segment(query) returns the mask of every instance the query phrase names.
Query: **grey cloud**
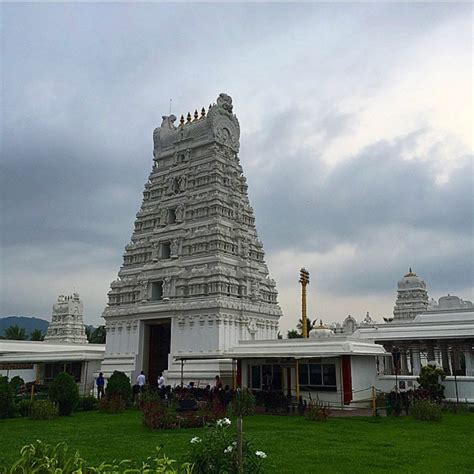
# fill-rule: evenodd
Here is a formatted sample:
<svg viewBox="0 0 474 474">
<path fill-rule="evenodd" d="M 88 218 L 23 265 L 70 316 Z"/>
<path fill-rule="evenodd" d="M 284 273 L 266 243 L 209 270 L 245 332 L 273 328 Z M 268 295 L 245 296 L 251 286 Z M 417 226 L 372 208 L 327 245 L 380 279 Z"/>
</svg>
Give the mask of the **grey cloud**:
<svg viewBox="0 0 474 474">
<path fill-rule="evenodd" d="M 36 280 L 28 295 L 30 308 L 43 298 L 44 288 L 50 289 L 44 312 L 49 315 L 52 295 L 68 268 L 77 268 L 76 279 L 95 287 L 118 270 L 151 165 L 152 131 L 168 108 L 168 98 L 173 97 L 173 111 L 176 115 L 207 103 L 223 90 L 233 94 L 243 131 L 241 159 L 249 182 L 251 201 L 255 208 L 259 233 L 268 253 L 284 249 L 325 253 L 343 243 L 356 247 L 356 256 L 326 277 L 325 291 L 336 288 L 353 293 L 392 287 L 393 275 L 414 259 L 434 285 L 443 282 L 439 267 L 446 267 L 446 276 L 458 286 L 469 280 L 467 236 L 472 235 L 471 165 L 467 159 L 446 185 L 433 185 L 434 169 L 429 162 L 402 161 L 424 130 L 418 130 L 393 142 L 380 141 L 355 154 L 353 158 L 330 170 L 322 161 L 325 145 L 350 133 L 357 115 L 340 106 L 347 97 L 382 85 L 389 70 L 401 66 L 394 60 L 420 37 L 420 23 L 427 32 L 454 16 L 463 15 L 468 6 L 398 6 L 306 4 L 296 5 L 4 4 L 2 8 L 2 143 L 2 277 L 16 275 L 18 289 L 2 296 L 3 312 L 14 306 L 16 311 L 25 295 L 20 285 L 26 275 L 42 275 L 44 287 Z M 409 248 L 408 241 L 389 265 L 392 271 L 377 263 L 377 254 L 388 255 L 404 238 L 403 231 L 414 236 Z M 261 115 L 265 123 L 258 132 L 246 135 L 246 124 L 254 113 Z M 274 110 L 286 101 L 304 104 L 298 108 Z M 317 138 L 315 149 L 302 145 L 307 137 Z M 98 315 L 103 301 L 96 296 L 97 306 L 90 311 Z M 444 249 L 439 241 L 449 242 Z"/>
<path fill-rule="evenodd" d="M 423 135 L 423 129 L 391 142 L 378 142 L 366 148 L 351 159 L 329 168 L 321 161 L 321 156 L 308 148 L 298 147 L 285 156 L 265 152 L 265 141 L 272 141 L 272 149 L 289 150 L 285 145 L 287 135 L 280 132 L 264 137 L 257 147 L 260 153 L 259 162 L 273 162 L 272 166 L 257 169 L 249 179 L 258 216 L 264 216 L 264 229 L 267 248 L 278 249 L 290 245 L 325 252 L 333 246 L 346 242 L 363 245 L 374 228 L 397 226 L 405 227 L 408 233 L 412 229 L 421 229 L 456 234 L 473 235 L 472 175 L 473 171 L 472 157 L 459 156 L 460 167 L 453 171 L 448 182 L 440 185 L 435 185 L 435 168 L 432 162 L 417 159 L 405 160 L 401 158 L 411 147 L 415 147 L 417 137 Z M 281 226 L 281 216 L 285 216 L 286 226 Z"/>
</svg>

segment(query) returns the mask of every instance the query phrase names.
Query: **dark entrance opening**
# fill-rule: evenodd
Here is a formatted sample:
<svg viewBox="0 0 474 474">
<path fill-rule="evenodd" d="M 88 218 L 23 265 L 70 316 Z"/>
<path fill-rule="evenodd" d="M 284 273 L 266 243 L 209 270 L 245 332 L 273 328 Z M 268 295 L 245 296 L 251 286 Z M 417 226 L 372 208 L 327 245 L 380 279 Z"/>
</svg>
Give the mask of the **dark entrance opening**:
<svg viewBox="0 0 474 474">
<path fill-rule="evenodd" d="M 171 332 L 171 322 L 149 326 L 149 349 L 148 372 L 148 383 L 152 385 L 156 385 L 158 377 L 160 376 L 163 371 L 168 369 L 168 356 L 170 352 Z"/>
</svg>

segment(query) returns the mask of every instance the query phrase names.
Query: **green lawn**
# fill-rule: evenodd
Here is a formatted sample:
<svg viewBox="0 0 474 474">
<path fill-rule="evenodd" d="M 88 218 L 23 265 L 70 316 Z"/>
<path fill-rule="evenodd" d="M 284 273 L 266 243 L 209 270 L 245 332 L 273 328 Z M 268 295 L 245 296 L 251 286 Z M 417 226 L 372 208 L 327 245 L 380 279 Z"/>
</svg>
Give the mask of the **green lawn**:
<svg viewBox="0 0 474 474">
<path fill-rule="evenodd" d="M 268 473 L 362 472 L 474 473 L 474 413 L 459 415 L 446 414 L 440 423 L 417 422 L 410 417 L 392 418 L 332 418 L 326 423 L 311 422 L 299 417 L 286 417 L 257 415 L 244 419 L 244 430 L 257 448 L 266 452 Z M 120 415 L 109 415 L 96 412 L 79 413 L 51 421 L 34 421 L 26 419 L 0 420 L 0 465 L 8 465 L 15 459 L 20 448 L 37 439 L 53 444 L 64 441 L 78 450 L 87 461 L 94 464 L 115 459 L 144 459 L 153 452 L 155 446 L 163 445 L 163 451 L 170 457 L 184 462 L 191 437 L 200 433 L 202 429 L 186 429 L 167 431 L 150 431 L 142 424 L 140 411 L 130 410 Z"/>
</svg>

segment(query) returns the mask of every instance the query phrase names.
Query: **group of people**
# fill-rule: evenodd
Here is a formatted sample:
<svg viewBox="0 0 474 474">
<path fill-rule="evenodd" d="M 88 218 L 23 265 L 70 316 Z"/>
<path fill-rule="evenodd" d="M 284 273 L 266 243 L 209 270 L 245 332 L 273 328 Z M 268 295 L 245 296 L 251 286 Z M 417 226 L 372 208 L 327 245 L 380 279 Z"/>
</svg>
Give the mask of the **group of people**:
<svg viewBox="0 0 474 474">
<path fill-rule="evenodd" d="M 217 398 L 222 403 L 227 406 L 232 399 L 232 391 L 228 385 L 222 386 L 219 374 L 214 377 L 214 385 L 207 384 L 205 388 L 201 387 L 196 387 L 193 381 L 182 387 L 181 386 L 175 387 L 173 391 L 170 385 L 166 386 L 166 382 L 163 372 L 157 379 L 155 386 L 149 387 L 158 391 L 164 398 L 168 398 L 172 392 L 181 395 L 187 392 L 194 398 L 198 399 L 213 399 Z M 135 397 L 144 391 L 147 386 L 146 374 L 142 370 L 136 379 L 136 383 L 133 385 L 132 390 Z M 105 396 L 105 379 L 101 371 L 96 379 L 97 395 L 99 399 Z"/>
<path fill-rule="evenodd" d="M 146 377 L 144 371 L 141 371 L 139 375 L 137 377 L 136 382 L 134 386 L 134 393 L 144 392 L 143 391 L 144 389 L 147 384 L 146 381 Z M 163 389 L 165 386 L 165 380 L 163 372 L 158 378 L 157 381 L 157 385 L 158 389 Z"/>
</svg>

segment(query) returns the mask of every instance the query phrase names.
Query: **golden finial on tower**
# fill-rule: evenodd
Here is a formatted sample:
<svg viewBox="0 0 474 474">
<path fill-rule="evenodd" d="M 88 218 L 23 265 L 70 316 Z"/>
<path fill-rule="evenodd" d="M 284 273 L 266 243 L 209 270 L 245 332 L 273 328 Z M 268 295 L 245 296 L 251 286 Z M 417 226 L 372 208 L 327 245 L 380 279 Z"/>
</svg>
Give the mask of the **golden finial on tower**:
<svg viewBox="0 0 474 474">
<path fill-rule="evenodd" d="M 192 113 L 188 112 L 187 117 L 187 121 L 188 123 L 191 122 L 192 118 L 191 114 Z"/>
<path fill-rule="evenodd" d="M 182 115 L 181 114 L 180 121 L 180 125 L 183 126 L 185 122 L 184 116 Z"/>
<path fill-rule="evenodd" d="M 206 115 L 206 111 L 204 107 L 202 107 L 201 112 L 201 116 L 203 119 Z"/>
<path fill-rule="evenodd" d="M 196 109 L 194 113 L 194 120 L 197 120 L 199 116 L 197 109 Z"/>
</svg>

